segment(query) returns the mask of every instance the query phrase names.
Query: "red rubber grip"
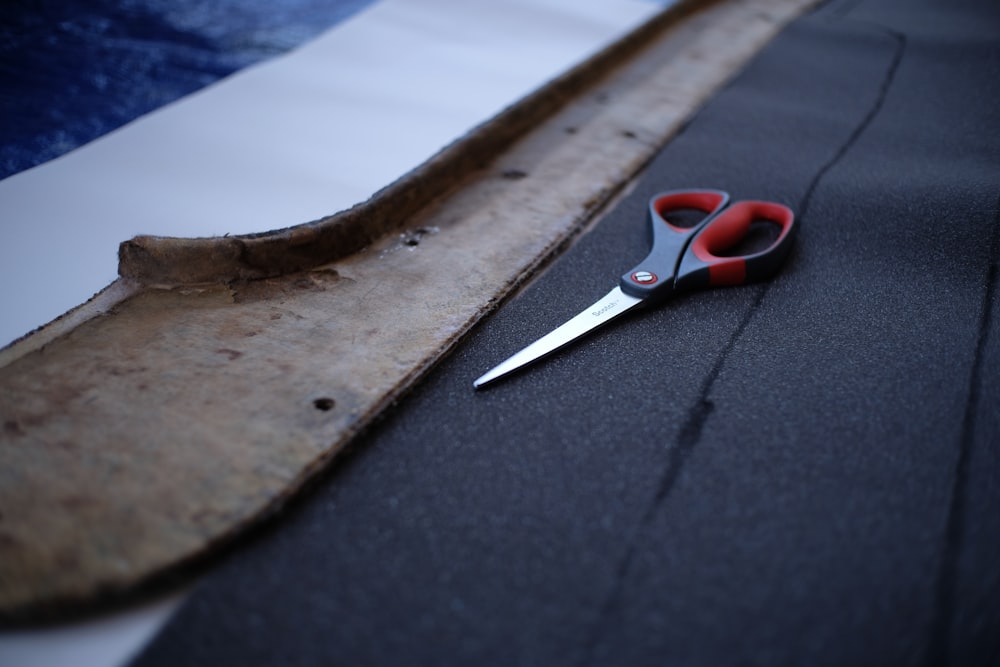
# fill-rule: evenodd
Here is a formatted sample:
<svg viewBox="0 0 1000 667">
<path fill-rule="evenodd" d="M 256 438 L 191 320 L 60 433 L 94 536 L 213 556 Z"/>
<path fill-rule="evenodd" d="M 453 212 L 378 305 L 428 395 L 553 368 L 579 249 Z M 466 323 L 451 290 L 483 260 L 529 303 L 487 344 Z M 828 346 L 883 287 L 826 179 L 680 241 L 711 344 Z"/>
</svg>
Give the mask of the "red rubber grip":
<svg viewBox="0 0 1000 667">
<path fill-rule="evenodd" d="M 666 214 L 671 211 L 682 209 L 694 209 L 709 213 L 715 212 L 728 198 L 725 193 L 709 191 L 682 191 L 661 195 L 654 200 L 652 206 L 664 223 L 674 230 L 680 233 L 685 233 L 691 230 L 673 225 L 667 220 Z"/>
<path fill-rule="evenodd" d="M 690 250 L 709 270 L 709 285 L 717 286 L 742 284 L 748 280 L 763 277 L 764 272 L 772 270 L 773 262 L 767 261 L 754 262 L 755 258 L 763 260 L 784 242 L 792 227 L 794 216 L 789 208 L 776 203 L 760 201 L 741 201 L 722 212 L 691 242 Z M 733 257 L 724 257 L 717 254 L 737 245 L 746 235 L 752 222 L 761 219 L 768 220 L 781 226 L 781 231 L 777 240 L 763 251 L 749 255 Z M 752 275 L 756 272 L 748 269 L 759 265 L 760 275 Z"/>
</svg>

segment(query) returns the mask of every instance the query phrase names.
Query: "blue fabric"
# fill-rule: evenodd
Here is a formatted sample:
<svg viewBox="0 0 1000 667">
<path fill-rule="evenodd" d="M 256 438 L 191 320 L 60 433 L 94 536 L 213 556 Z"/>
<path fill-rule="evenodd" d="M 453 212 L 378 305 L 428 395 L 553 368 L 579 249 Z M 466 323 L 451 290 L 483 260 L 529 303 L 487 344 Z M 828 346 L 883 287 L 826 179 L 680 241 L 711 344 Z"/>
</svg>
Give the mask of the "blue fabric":
<svg viewBox="0 0 1000 667">
<path fill-rule="evenodd" d="M 0 5 L 0 179 L 68 152 L 140 116 L 199 89 L 242 68 L 292 49 L 376 0 L 157 0 L 12 0 Z"/>
</svg>

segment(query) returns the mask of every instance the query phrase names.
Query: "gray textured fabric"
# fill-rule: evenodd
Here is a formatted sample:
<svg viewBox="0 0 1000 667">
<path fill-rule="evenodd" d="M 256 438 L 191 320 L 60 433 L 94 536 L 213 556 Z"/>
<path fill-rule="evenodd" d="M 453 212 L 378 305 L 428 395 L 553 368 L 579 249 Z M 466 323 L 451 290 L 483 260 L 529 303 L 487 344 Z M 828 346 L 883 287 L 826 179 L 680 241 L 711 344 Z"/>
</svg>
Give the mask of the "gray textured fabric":
<svg viewBox="0 0 1000 667">
<path fill-rule="evenodd" d="M 207 577 L 191 600 L 141 658 L 138 665 L 282 664 L 675 665 L 987 665 L 1000 663 L 1000 334 L 996 284 L 1000 237 L 1000 6 L 993 2 L 869 1 L 828 4 L 789 27 L 661 152 L 634 193 L 530 287 L 489 319 L 301 502 L 239 548 Z M 801 216 L 797 244 L 784 270 L 770 283 L 694 293 L 627 317 L 551 359 L 484 392 L 471 391 L 472 378 L 602 296 L 647 250 L 645 206 L 656 191 L 696 186 L 728 189 L 735 198 L 768 198 L 788 204 Z"/>
</svg>

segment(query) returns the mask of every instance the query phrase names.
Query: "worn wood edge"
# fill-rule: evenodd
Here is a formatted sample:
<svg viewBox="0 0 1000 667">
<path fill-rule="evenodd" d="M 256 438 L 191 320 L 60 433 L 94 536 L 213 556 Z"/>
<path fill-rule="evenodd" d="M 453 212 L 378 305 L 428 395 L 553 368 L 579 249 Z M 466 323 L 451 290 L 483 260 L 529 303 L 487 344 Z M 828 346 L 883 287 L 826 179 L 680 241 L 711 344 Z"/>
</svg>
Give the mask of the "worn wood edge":
<svg viewBox="0 0 1000 667">
<path fill-rule="evenodd" d="M 579 93 L 647 47 L 673 25 L 718 0 L 681 0 L 582 62 L 489 119 L 371 197 L 368 201 L 319 220 L 263 233 L 209 238 L 185 238 L 142 235 L 122 243 L 119 248 L 119 276 L 142 284 L 173 285 L 270 277 L 308 269 L 357 252 L 381 237 L 402 227 L 408 219 L 491 162 L 496 154 L 575 98 Z"/>
<path fill-rule="evenodd" d="M 526 261 L 520 269 L 512 273 L 503 284 L 496 286 L 494 295 L 470 311 L 464 325 L 441 340 L 417 363 L 399 377 L 393 386 L 368 406 L 349 427 L 343 430 L 324 453 L 317 457 L 288 482 L 285 492 L 260 508 L 256 513 L 232 525 L 200 550 L 177 558 L 171 566 L 148 573 L 145 577 L 126 586 L 106 585 L 96 592 L 100 598 L 99 604 L 128 599 L 131 594 L 170 579 L 174 574 L 202 560 L 208 552 L 219 550 L 252 525 L 256 525 L 279 510 L 291 495 L 316 476 L 347 443 L 422 377 L 461 340 L 462 336 L 505 297 L 523 283 L 571 240 L 572 236 L 594 219 L 596 210 L 618 192 L 681 124 L 678 120 L 657 137 L 644 136 L 645 146 L 632 157 L 627 165 L 621 165 L 622 175 L 616 185 L 599 191 L 582 193 L 573 219 L 566 224 L 566 233 L 552 237 L 542 252 Z M 94 596 L 71 596 L 50 599 L 43 605 L 25 605 L 15 609 L 5 609 L 2 613 L 3 619 L 52 617 L 53 613 L 62 615 L 93 606 Z M 713 82 L 709 89 L 700 92 L 705 98 L 724 84 L 722 80 Z M 764 44 L 759 44 L 734 66 L 738 68 Z M 795 14 L 790 14 L 774 27 L 774 33 Z M 60 605 L 64 608 L 54 612 L 51 605 Z M 800 10 L 811 3 L 801 2 Z M 738 6 L 753 3 L 731 2 Z M 791 7 L 796 2 L 783 2 Z M 700 101 L 695 100 L 695 107 L 700 106 Z M 732 75 L 730 70 L 725 79 Z"/>
<path fill-rule="evenodd" d="M 120 279 L 77 307 L 0 348 L 0 367 L 41 347 L 90 318 L 104 313 L 107 308 L 144 286 L 163 287 L 272 277 L 302 271 L 360 251 L 376 240 L 403 227 L 416 214 L 468 181 L 470 175 L 482 169 L 508 146 L 624 62 L 656 40 L 664 32 L 693 13 L 720 0 L 681 0 L 582 62 L 473 129 L 411 171 L 375 193 L 369 200 L 321 219 L 261 233 L 199 238 L 139 235 L 121 243 L 118 250 Z"/>
<path fill-rule="evenodd" d="M 0 349 L 0 369 L 20 358 L 42 348 L 49 343 L 66 334 L 85 322 L 110 311 L 115 305 L 139 292 L 144 287 L 136 282 L 126 278 L 119 278 L 93 296 L 89 300 L 65 313 L 49 323 L 29 332 Z"/>
</svg>

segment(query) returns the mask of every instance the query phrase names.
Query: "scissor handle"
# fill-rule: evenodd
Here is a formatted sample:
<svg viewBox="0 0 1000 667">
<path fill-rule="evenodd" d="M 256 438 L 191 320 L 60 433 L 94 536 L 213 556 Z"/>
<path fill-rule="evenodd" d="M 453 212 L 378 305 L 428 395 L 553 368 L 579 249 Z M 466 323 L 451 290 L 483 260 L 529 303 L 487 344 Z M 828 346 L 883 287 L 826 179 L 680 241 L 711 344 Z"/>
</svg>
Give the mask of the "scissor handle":
<svg viewBox="0 0 1000 667">
<path fill-rule="evenodd" d="M 674 277 L 686 246 L 699 229 L 729 204 L 729 194 L 719 190 L 676 190 L 659 193 L 651 198 L 649 204 L 649 218 L 653 236 L 652 250 L 642 262 L 621 277 L 620 286 L 623 292 L 632 296 L 647 299 L 665 296 L 674 289 Z M 667 219 L 671 211 L 692 210 L 702 211 L 706 216 L 696 225 L 685 228 L 673 224 Z"/>
<path fill-rule="evenodd" d="M 709 286 L 735 285 L 764 279 L 774 274 L 786 258 L 791 246 L 795 224 L 794 213 L 787 207 L 777 203 L 762 201 L 739 201 L 701 225 L 696 232 L 681 260 L 675 281 L 675 289 L 694 289 Z M 733 247 L 746 237 L 751 225 L 756 220 L 765 220 L 776 224 L 781 228 L 778 237 L 768 248 L 755 253 L 737 256 L 723 256 L 719 254 Z"/>
</svg>

